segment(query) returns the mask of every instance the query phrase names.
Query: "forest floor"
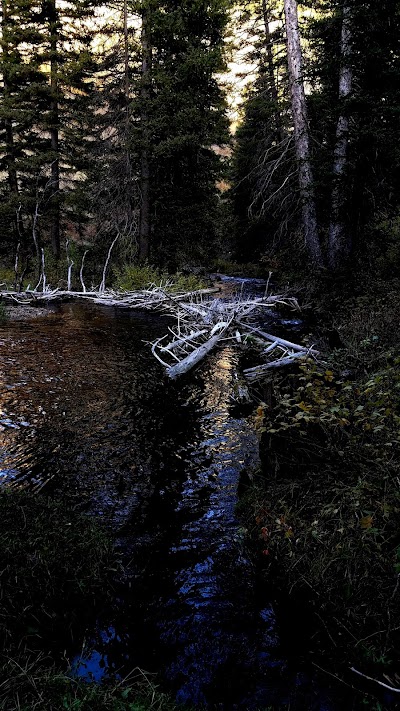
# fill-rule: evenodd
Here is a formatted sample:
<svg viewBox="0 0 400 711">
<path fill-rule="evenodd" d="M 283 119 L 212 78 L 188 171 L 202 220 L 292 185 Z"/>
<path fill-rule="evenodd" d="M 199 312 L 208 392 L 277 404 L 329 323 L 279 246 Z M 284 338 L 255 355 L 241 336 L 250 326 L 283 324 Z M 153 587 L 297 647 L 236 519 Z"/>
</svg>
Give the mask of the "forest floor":
<svg viewBox="0 0 400 711">
<path fill-rule="evenodd" d="M 397 281 L 377 282 L 364 293 L 316 300 L 314 307 L 324 328 L 312 328 L 322 355 L 318 362 L 311 361 L 270 378 L 268 404 L 262 402 L 257 413 L 257 425 L 260 433 L 263 470 L 248 494 L 245 510 L 258 554 L 264 558 L 267 580 L 273 577 L 282 593 L 308 610 L 311 629 L 308 645 L 313 651 L 314 663 L 347 684 L 363 687 L 358 708 L 382 709 L 393 708 L 393 698 L 374 698 L 375 692 L 388 692 L 384 687 L 357 675 L 351 667 L 389 686 L 399 687 L 400 611 L 400 540 L 399 527 L 400 501 L 400 331 L 399 327 L 400 289 Z M 334 334 L 335 349 L 328 344 Z"/>
</svg>

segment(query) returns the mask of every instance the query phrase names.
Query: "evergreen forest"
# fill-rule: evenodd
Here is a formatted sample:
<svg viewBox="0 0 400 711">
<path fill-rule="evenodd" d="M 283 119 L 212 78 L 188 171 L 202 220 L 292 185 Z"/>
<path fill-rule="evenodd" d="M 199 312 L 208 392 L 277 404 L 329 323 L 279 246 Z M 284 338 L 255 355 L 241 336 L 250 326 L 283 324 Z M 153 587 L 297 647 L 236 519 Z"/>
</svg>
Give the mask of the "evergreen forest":
<svg viewBox="0 0 400 711">
<path fill-rule="evenodd" d="M 398 9 L 396 1 L 372 2 L 321 0 L 299 4 L 270 1 L 234 3 L 229 0 L 173 4 L 150 2 L 98 5 L 94 2 L 3 3 L 1 25 L 1 256 L 4 267 L 13 269 L 17 257 L 16 279 L 36 273 L 42 248 L 56 267 L 68 241 L 80 256 L 87 248 L 92 270 L 116 237 L 115 264 L 151 263 L 172 270 L 202 265 L 210 268 L 219 261 L 264 263 L 267 271 L 288 262 L 328 273 L 345 271 L 350 263 L 385 274 L 396 272 L 398 249 Z"/>
<path fill-rule="evenodd" d="M 197 709 L 228 711 L 390 711 L 399 707 L 400 671 L 400 0 L 103 0 L 0 0 L 0 701 L 0 711 L 169 711 Z"/>
</svg>

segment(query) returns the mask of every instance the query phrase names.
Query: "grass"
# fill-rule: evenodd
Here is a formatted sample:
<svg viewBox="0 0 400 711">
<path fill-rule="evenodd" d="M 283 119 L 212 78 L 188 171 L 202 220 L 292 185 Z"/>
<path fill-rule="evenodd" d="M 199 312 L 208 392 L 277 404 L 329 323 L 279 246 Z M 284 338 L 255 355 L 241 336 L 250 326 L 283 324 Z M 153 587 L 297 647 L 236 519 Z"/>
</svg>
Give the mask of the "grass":
<svg viewBox="0 0 400 711">
<path fill-rule="evenodd" d="M 8 316 L 6 308 L 4 303 L 0 301 L 0 325 L 6 323 L 8 319 Z"/>
<path fill-rule="evenodd" d="M 207 287 L 207 285 L 204 280 L 193 274 L 183 274 L 179 272 L 171 275 L 149 264 L 143 265 L 125 265 L 120 269 L 115 271 L 114 283 L 114 287 L 121 290 L 130 291 L 144 289 L 153 286 L 161 286 L 170 292 L 189 291 L 193 291 Z"/>
<path fill-rule="evenodd" d="M 104 685 L 88 684 L 70 677 L 64 651 L 74 642 L 75 648 L 87 625 L 93 624 L 103 607 L 110 603 L 114 578 L 119 566 L 109 536 L 94 520 L 75 511 L 63 501 L 29 493 L 2 491 L 0 495 L 0 711 L 145 711 L 149 709 L 172 709 L 173 705 L 156 687 L 144 673 L 138 670 L 122 681 L 110 681 Z"/>
<path fill-rule="evenodd" d="M 161 693 L 150 677 L 141 670 L 136 668 L 128 677 L 120 681 L 103 684 L 86 683 L 72 678 L 65 673 L 60 672 L 46 664 L 46 659 L 40 657 L 33 660 L 26 660 L 24 666 L 12 659 L 3 668 L 5 681 L 0 687 L 0 711 L 147 711 L 151 709 L 155 711 L 173 711 L 177 707 L 165 694 Z"/>
<path fill-rule="evenodd" d="M 92 520 L 68 509 L 63 502 L 40 496 L 34 496 L 27 493 L 10 493 L 6 491 L 0 493 L 0 637 L 3 646 L 10 655 L 25 647 L 34 650 L 48 651 L 50 643 L 55 649 L 58 639 L 63 649 L 75 626 L 81 624 L 81 609 L 90 602 L 91 615 L 95 615 L 105 600 L 103 587 L 113 563 L 112 545 L 106 533 Z"/>
<path fill-rule="evenodd" d="M 205 280 L 194 274 L 185 274 L 178 272 L 171 274 L 150 264 L 125 264 L 116 268 L 111 260 L 109 272 L 106 282 L 107 287 L 127 291 L 144 289 L 153 286 L 161 286 L 170 292 L 192 291 L 204 288 L 208 286 Z M 46 277 L 47 285 L 53 288 L 67 289 L 67 280 L 68 266 L 64 254 L 57 263 L 51 253 L 46 253 Z M 86 269 L 83 276 L 88 289 L 92 287 L 93 280 L 99 284 L 102 277 L 102 270 L 97 266 L 96 271 L 90 261 L 90 253 L 86 261 Z M 82 256 L 77 252 L 77 248 L 71 247 L 70 251 L 74 260 L 74 266 L 72 272 L 72 289 L 81 290 L 82 286 L 79 279 L 79 272 Z M 0 271 L 0 282 L 8 289 L 14 289 L 15 275 L 12 270 L 2 267 Z M 24 280 L 23 289 L 30 285 L 31 290 L 37 285 L 37 273 L 31 270 Z"/>
</svg>

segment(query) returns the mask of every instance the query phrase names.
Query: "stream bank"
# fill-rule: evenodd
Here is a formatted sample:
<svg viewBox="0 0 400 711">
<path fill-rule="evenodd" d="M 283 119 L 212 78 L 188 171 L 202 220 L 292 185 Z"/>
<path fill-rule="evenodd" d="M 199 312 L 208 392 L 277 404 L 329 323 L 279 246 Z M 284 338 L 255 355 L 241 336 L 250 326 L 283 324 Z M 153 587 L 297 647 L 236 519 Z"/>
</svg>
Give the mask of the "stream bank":
<svg viewBox="0 0 400 711">
<path fill-rule="evenodd" d="M 325 300 L 335 312 L 325 319 L 333 324 L 339 337 L 336 349 L 326 352 L 323 363 L 305 363 L 298 369 L 279 374 L 270 380 L 269 400 L 259 410 L 259 424 L 264 475 L 250 493 L 247 506 L 247 521 L 260 556 L 266 550 L 266 581 L 272 575 L 278 588 L 293 602 L 299 600 L 309 609 L 314 663 L 341 680 L 343 691 L 349 684 L 358 690 L 353 700 L 343 701 L 345 708 L 393 709 L 398 707 L 400 627 L 398 514 L 400 510 L 399 467 L 399 360 L 400 346 L 397 329 L 392 329 L 400 311 L 399 292 L 381 284 L 375 296 L 354 297 L 347 302 L 325 296 Z"/>
</svg>

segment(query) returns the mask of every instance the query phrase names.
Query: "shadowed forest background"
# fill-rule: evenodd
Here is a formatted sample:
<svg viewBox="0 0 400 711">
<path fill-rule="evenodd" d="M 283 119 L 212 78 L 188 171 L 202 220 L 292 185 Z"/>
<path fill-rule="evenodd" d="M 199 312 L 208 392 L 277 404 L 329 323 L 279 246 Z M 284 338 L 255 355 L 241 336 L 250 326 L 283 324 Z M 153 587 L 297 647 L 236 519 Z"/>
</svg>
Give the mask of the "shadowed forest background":
<svg viewBox="0 0 400 711">
<path fill-rule="evenodd" d="M 398 708 L 400 624 L 400 436 L 400 0 L 114 0 L 102 5 L 92 0 L 1 0 L 0 75 L 0 306 L 2 389 L 0 472 L 0 711 L 141 711 L 177 708 L 168 696 L 197 681 L 196 652 L 213 679 L 200 687 L 208 708 L 313 711 L 379 711 Z M 245 654 L 229 657 L 232 639 L 242 650 L 243 638 L 214 633 L 215 614 L 197 620 L 197 640 L 180 638 L 185 667 L 151 680 L 139 668 L 122 680 L 117 673 L 103 685 L 85 683 L 71 672 L 70 660 L 107 610 L 124 617 L 126 589 L 148 617 L 142 643 L 163 619 L 161 570 L 172 587 L 168 558 L 180 561 L 179 526 L 202 547 L 205 528 L 189 524 L 217 520 L 222 546 L 209 535 L 219 552 L 228 549 L 237 565 L 238 608 L 250 589 L 264 616 L 258 629 L 245 604 L 240 611 L 256 641 L 273 617 L 287 653 L 284 663 L 260 652 L 261 684 L 247 707 L 254 671 Z M 198 289 L 214 293 L 220 283 L 229 287 L 214 304 L 217 319 L 181 338 L 178 314 L 178 347 L 209 330 L 219 347 L 178 386 L 169 382 L 149 351 L 149 336 L 166 352 L 159 331 L 167 332 L 166 317 L 73 302 L 72 294 L 123 298 L 122 292 L 147 288 L 169 303 Z M 225 338 L 224 308 L 232 308 L 232 283 L 238 285 L 237 301 L 276 289 L 276 308 L 243 339 L 238 331 Z M 296 340 L 297 355 L 273 373 L 256 360 L 263 353 Z M 49 297 L 51 287 L 72 302 L 36 311 L 37 321 L 24 321 L 26 305 Z M 207 554 L 193 569 L 204 584 L 210 569 L 227 572 Z M 237 399 L 244 372 L 264 368 L 261 379 L 246 385 L 247 402 Z M 120 546 L 111 516 L 126 518 Z M 268 694 L 269 673 L 276 675 L 279 700 Z M 149 653 L 151 672 L 157 675 L 164 661 Z M 17 464 L 7 465 L 9 443 L 16 444 Z M 229 597 L 236 584 L 225 584 L 226 608 L 237 610 Z M 93 499 L 99 471 L 104 493 Z M 19 474 L 35 485 L 19 486 Z M 225 679 L 233 684 L 225 698 Z M 228 470 L 228 486 L 219 484 Z"/>
<path fill-rule="evenodd" d="M 286 36 L 283 3 L 264 0 L 260 3 L 204 2 L 148 2 L 99 5 L 93 2 L 3 2 L 1 24 L 1 254 L 3 267 L 13 270 L 17 256 L 16 280 L 34 282 L 43 247 L 50 268 L 66 262 L 65 246 L 68 241 L 76 275 L 83 255 L 94 282 L 112 241 L 118 237 L 113 256 L 114 271 L 146 260 L 169 271 L 196 266 L 217 267 L 221 260 L 262 265 L 266 273 L 293 266 L 296 277 L 311 265 L 330 271 L 345 270 L 349 263 L 375 275 L 394 276 L 398 268 L 399 134 L 399 6 L 394 0 L 381 3 L 331 0 L 302 3 L 299 8 L 302 59 L 287 41 L 297 30 L 291 25 Z M 292 55 L 299 75 L 290 77 Z M 286 12 L 293 12 L 296 3 L 286 2 Z M 303 95 L 293 99 L 293 85 Z"/>
</svg>

